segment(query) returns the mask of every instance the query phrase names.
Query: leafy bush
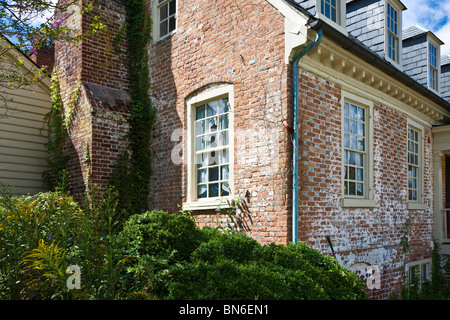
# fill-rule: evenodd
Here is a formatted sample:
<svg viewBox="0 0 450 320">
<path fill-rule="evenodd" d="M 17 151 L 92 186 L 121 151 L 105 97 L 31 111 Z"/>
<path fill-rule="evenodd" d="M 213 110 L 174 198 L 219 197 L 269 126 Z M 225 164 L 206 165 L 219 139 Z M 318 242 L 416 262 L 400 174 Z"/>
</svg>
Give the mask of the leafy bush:
<svg viewBox="0 0 450 320">
<path fill-rule="evenodd" d="M 167 273 L 167 284 L 165 298 L 170 299 L 319 299 L 361 299 L 365 298 L 364 284 L 357 276 L 340 266 L 334 259 L 320 255 L 317 251 L 303 244 L 286 246 L 271 244 L 267 246 L 261 246 L 254 240 L 240 233 L 234 232 L 229 232 L 217 236 L 206 242 L 202 243 L 192 255 L 192 263 L 179 263 Z"/>
<path fill-rule="evenodd" d="M 0 299 L 60 299 L 113 297 L 115 282 L 120 278 L 116 271 L 116 266 L 120 258 L 115 248 L 114 235 L 118 233 L 115 229 L 115 198 L 110 190 L 101 191 L 96 188 L 92 188 L 89 199 L 84 206 L 80 206 L 69 194 L 60 191 L 41 193 L 30 196 L 12 196 L 12 191 L 3 186 L 0 191 Z M 82 269 L 84 290 L 68 290 L 65 281 L 69 276 L 65 271 L 69 265 L 77 265 Z"/>
<path fill-rule="evenodd" d="M 137 258 L 146 255 L 150 255 L 156 258 L 170 258 L 175 261 L 188 260 L 191 254 L 202 241 L 203 235 L 201 231 L 196 225 L 194 221 L 182 215 L 169 214 L 163 211 L 152 211 L 134 215 L 129 218 L 124 225 L 123 231 L 119 234 L 120 242 L 127 244 L 125 251 L 127 255 Z"/>
<path fill-rule="evenodd" d="M 286 246 L 273 244 L 262 247 L 258 242 L 242 233 L 230 231 L 222 232 L 210 227 L 199 229 L 192 220 L 185 216 L 169 214 L 161 211 L 155 211 L 133 216 L 128 220 L 118 238 L 124 246 L 123 251 L 132 259 L 128 265 L 128 271 L 134 274 L 134 278 L 128 278 L 128 287 L 135 289 L 145 286 L 144 292 L 151 293 L 161 299 L 340 299 L 365 299 L 364 283 L 353 273 L 340 266 L 336 260 L 322 255 L 317 251 L 303 244 Z"/>
<path fill-rule="evenodd" d="M 67 195 L 54 192 L 42 193 L 32 196 L 13 197 L 10 192 L 3 188 L 0 200 L 0 252 L 0 298 L 7 298 L 18 299 L 27 295 L 31 287 L 32 271 L 23 265 L 24 258 L 34 249 L 56 241 L 59 247 L 64 250 L 73 245 L 77 221 L 81 213 L 79 206 L 72 198 Z"/>
<path fill-rule="evenodd" d="M 271 244 L 263 247 L 256 241 L 242 233 L 234 231 L 223 232 L 211 227 L 199 228 L 189 216 L 156 211 L 132 215 L 122 226 L 116 212 L 117 203 L 116 195 L 111 189 L 101 190 L 93 186 L 86 195 L 86 201 L 80 205 L 68 194 L 60 191 L 43 193 L 32 196 L 15 197 L 0 187 L 0 295 L 0 299 L 256 299 L 365 299 L 363 282 L 352 273 L 339 265 L 333 258 L 324 256 L 304 244 L 286 246 Z M 65 268 L 73 264 L 81 268 L 81 289 L 69 290 L 65 281 L 69 278 Z"/>
</svg>

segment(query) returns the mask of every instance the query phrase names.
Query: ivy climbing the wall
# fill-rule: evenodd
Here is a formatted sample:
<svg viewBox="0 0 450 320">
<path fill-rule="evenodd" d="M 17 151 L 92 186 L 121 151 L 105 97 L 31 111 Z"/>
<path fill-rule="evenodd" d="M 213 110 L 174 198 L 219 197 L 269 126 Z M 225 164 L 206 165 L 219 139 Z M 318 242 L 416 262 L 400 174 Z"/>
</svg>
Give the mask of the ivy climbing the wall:
<svg viewBox="0 0 450 320">
<path fill-rule="evenodd" d="M 47 161 L 49 169 L 43 172 L 43 180 L 46 187 L 53 189 L 58 185 L 59 179 L 61 179 L 64 173 L 67 168 L 67 164 L 70 156 L 63 150 L 68 137 L 67 121 L 65 116 L 63 103 L 61 95 L 59 82 L 57 77 L 55 74 L 52 78 L 51 97 L 51 104 L 52 104 L 50 112 L 46 116 L 46 121 L 48 121 L 49 135 L 49 141 L 45 144 L 48 154 Z"/>
<path fill-rule="evenodd" d="M 150 84 L 148 62 L 147 46 L 151 38 L 151 21 L 146 7 L 145 0 L 122 0 L 126 10 L 126 27 L 127 55 L 131 115 L 129 123 L 130 127 L 127 137 L 128 141 L 128 152 L 124 153 L 116 165 L 116 169 L 112 176 L 112 182 L 119 194 L 119 207 L 130 214 L 142 212 L 148 210 L 148 198 L 150 186 L 151 169 L 150 144 L 152 126 L 155 116 L 155 111 L 152 107 L 149 94 Z"/>
</svg>

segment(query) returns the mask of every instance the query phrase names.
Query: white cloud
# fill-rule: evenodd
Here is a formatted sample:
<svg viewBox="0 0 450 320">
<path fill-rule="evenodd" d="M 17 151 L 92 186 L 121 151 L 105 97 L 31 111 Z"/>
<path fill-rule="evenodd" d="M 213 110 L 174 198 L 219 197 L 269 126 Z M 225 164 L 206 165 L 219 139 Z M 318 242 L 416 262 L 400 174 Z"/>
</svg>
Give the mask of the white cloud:
<svg viewBox="0 0 450 320">
<path fill-rule="evenodd" d="M 450 53 L 450 2 L 447 0 L 404 0 L 402 1 L 407 8 L 403 13 L 403 28 L 413 25 L 419 25 L 431 31 L 441 40 L 445 43 L 441 48 L 441 54 Z"/>
</svg>

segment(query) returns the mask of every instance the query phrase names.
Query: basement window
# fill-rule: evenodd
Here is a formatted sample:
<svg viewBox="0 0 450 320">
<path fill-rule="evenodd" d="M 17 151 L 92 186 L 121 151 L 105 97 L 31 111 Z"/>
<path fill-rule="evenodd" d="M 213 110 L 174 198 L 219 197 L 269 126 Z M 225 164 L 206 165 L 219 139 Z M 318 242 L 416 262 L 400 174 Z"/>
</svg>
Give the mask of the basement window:
<svg viewBox="0 0 450 320">
<path fill-rule="evenodd" d="M 425 260 L 410 262 L 407 265 L 407 269 L 408 281 L 409 285 L 414 286 L 419 286 L 419 289 L 423 283 L 427 281 L 431 281 L 431 259 L 425 259 Z"/>
</svg>

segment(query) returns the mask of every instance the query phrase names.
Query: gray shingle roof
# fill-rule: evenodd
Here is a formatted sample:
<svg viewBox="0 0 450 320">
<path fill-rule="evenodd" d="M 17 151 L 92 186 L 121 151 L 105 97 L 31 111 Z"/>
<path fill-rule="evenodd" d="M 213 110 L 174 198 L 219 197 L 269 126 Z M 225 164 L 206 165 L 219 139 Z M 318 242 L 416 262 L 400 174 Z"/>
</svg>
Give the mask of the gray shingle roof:
<svg viewBox="0 0 450 320">
<path fill-rule="evenodd" d="M 441 65 L 445 65 L 450 64 L 450 54 L 445 54 L 441 56 Z"/>
<path fill-rule="evenodd" d="M 414 25 L 402 30 L 403 36 L 403 40 L 407 39 L 420 35 L 421 35 L 426 33 L 430 31 L 420 26 Z"/>
</svg>

